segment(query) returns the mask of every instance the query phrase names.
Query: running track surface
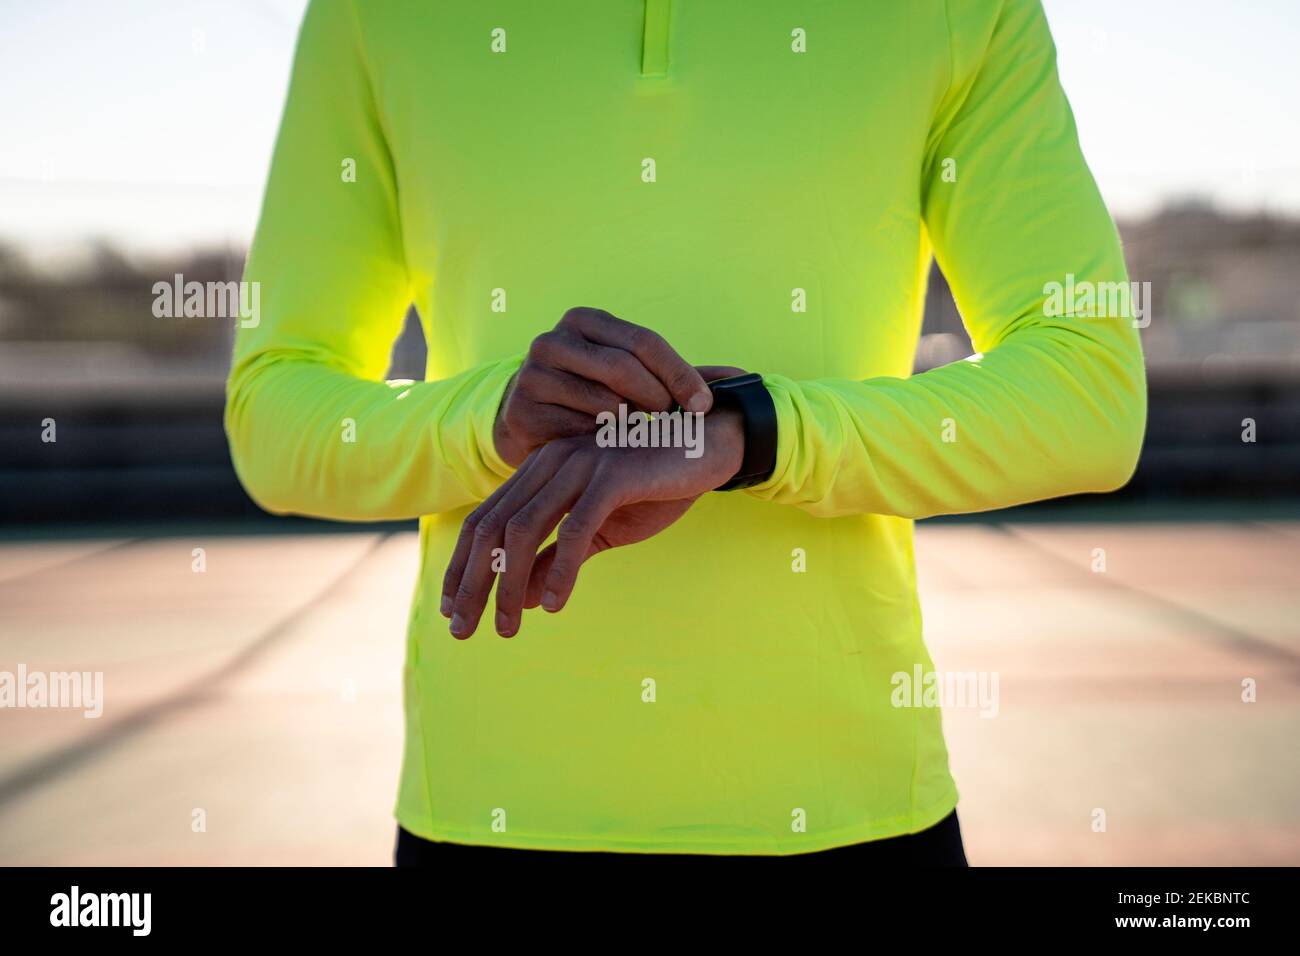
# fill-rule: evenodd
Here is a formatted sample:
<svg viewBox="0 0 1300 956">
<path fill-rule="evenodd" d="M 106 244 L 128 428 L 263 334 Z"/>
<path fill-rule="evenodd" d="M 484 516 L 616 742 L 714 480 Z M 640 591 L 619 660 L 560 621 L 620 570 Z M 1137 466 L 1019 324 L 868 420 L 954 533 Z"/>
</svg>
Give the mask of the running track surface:
<svg viewBox="0 0 1300 956">
<path fill-rule="evenodd" d="M 0 669 L 104 671 L 106 706 L 98 721 L 60 710 L 0 710 L 0 864 L 387 864 L 391 858 L 393 801 L 401 747 L 400 664 L 416 559 L 416 536 L 405 532 L 59 540 L 0 544 Z M 944 710 L 969 857 L 977 864 L 1086 865 L 1300 864 L 1300 521 L 1184 524 L 944 524 L 918 527 L 917 554 L 927 638 L 939 670 L 998 674 L 998 714 L 985 718 L 977 707 Z M 205 548 L 206 572 L 192 572 L 192 548 Z M 1245 679 L 1255 681 L 1257 702 L 1241 701 Z M 197 808 L 207 817 L 204 833 L 191 826 Z M 1093 830 L 1098 809 L 1105 811 L 1105 832 Z"/>
</svg>

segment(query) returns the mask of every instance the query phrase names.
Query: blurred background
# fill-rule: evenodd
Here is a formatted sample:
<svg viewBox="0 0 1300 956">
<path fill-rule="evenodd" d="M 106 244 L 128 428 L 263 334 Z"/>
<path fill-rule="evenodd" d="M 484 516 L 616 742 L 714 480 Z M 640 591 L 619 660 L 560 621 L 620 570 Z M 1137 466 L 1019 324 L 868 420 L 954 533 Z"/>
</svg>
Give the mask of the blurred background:
<svg viewBox="0 0 1300 956">
<path fill-rule="evenodd" d="M 220 419 L 233 322 L 153 316 L 154 282 L 238 280 L 255 223 L 304 0 L 0 1 L 0 316 L 0 669 L 103 671 L 105 713 L 0 709 L 0 863 L 387 863 L 401 735 L 400 672 L 405 616 L 417 560 L 414 524 L 353 527 L 260 514 L 232 473 Z M 1124 491 L 918 525 L 917 556 L 928 640 L 940 669 L 998 672 L 1002 704 L 994 720 L 968 710 L 945 713 L 969 854 L 975 864 L 1300 864 L 1300 126 L 1295 119 L 1300 8 L 1289 0 L 1256 0 L 1226 8 L 1208 0 L 1045 0 L 1085 152 L 1122 232 L 1132 280 L 1151 283 L 1151 325 L 1142 331 L 1150 384 L 1149 434 L 1136 476 Z M 941 273 L 933 272 L 917 369 L 944 364 L 972 351 Z M 425 343 L 413 315 L 395 346 L 390 377 L 421 378 Z M 41 440 L 51 418 L 58 441 Z"/>
</svg>

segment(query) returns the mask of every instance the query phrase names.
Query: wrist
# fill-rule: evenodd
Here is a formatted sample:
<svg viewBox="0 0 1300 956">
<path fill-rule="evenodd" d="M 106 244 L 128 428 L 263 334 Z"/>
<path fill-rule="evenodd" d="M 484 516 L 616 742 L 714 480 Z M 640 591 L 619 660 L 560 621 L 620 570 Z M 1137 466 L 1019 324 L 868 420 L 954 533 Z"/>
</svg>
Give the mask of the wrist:
<svg viewBox="0 0 1300 956">
<path fill-rule="evenodd" d="M 527 456 L 528 449 L 523 447 L 521 442 L 510 427 L 508 421 L 508 410 L 517 377 L 516 373 L 507 384 L 493 424 L 492 439 L 497 454 L 503 462 L 512 468 L 517 468 Z"/>
<path fill-rule="evenodd" d="M 741 457 L 728 477 L 715 490 L 724 491 L 750 487 L 766 480 L 775 466 L 777 434 L 776 412 L 772 396 L 766 388 L 760 375 L 756 373 L 744 373 L 707 383 L 714 396 L 714 412 L 730 411 L 735 414 L 739 429 L 739 439 L 734 446 L 739 448 Z"/>
<path fill-rule="evenodd" d="M 494 431 L 494 445 L 498 455 L 504 463 L 512 469 L 517 469 L 528 456 L 532 449 L 515 436 L 503 422 Z"/>
<path fill-rule="evenodd" d="M 741 468 L 744 458 L 745 441 L 743 416 L 736 408 L 716 408 L 705 415 L 702 421 L 704 444 L 704 455 L 709 465 L 710 479 L 716 479 L 710 491 L 730 480 Z"/>
</svg>

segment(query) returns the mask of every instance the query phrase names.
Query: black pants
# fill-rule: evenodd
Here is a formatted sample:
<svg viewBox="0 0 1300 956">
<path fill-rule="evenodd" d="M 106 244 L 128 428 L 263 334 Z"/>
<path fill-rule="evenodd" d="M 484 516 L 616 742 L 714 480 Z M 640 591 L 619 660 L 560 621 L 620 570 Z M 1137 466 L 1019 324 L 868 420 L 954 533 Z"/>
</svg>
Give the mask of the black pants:
<svg viewBox="0 0 1300 956">
<path fill-rule="evenodd" d="M 918 833 L 793 856 L 757 858 L 761 864 L 770 861 L 782 863 L 847 862 L 872 867 L 909 866 L 936 866 L 963 867 L 967 865 L 956 811 L 935 825 Z M 399 827 L 395 852 L 395 866 L 454 866 L 461 863 L 540 861 L 566 863 L 588 860 L 636 859 L 647 862 L 667 860 L 701 861 L 706 864 L 722 861 L 737 861 L 739 857 L 696 854 L 643 854 L 537 850 L 489 847 L 424 840 Z"/>
</svg>

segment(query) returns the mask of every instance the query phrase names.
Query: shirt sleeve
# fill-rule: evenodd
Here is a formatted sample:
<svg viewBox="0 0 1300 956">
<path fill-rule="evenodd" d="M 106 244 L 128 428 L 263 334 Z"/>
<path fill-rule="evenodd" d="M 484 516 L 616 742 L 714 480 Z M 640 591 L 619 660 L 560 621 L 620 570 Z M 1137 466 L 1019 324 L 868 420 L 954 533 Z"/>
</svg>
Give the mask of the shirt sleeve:
<svg viewBox="0 0 1300 956">
<path fill-rule="evenodd" d="M 399 221 L 394 165 L 371 90 L 352 0 L 312 0 L 305 14 L 258 228 L 245 269 L 252 312 L 241 317 L 227 391 L 225 425 L 236 470 L 248 493 L 267 511 L 356 520 L 400 519 L 452 509 L 485 498 L 511 471 L 496 453 L 491 431 L 503 392 L 523 356 L 504 358 L 441 381 L 416 383 L 381 381 L 411 298 Z"/>
<path fill-rule="evenodd" d="M 771 479 L 749 490 L 755 496 L 827 516 L 863 512 L 912 517 L 995 509 L 1066 494 L 1115 490 L 1132 477 L 1146 424 L 1145 374 L 1118 235 L 1080 151 L 1074 120 L 1057 75 L 1054 46 L 1039 0 L 1005 0 L 984 27 L 974 21 L 982 4 L 950 0 L 953 78 L 932 125 L 923 177 L 923 215 L 927 232 L 977 353 L 971 358 L 904 379 L 798 381 L 764 374 L 778 412 L 778 462 Z M 1073 303 L 1062 292 L 1079 290 Z M 1089 288 L 1106 293 L 1088 299 Z"/>
</svg>

